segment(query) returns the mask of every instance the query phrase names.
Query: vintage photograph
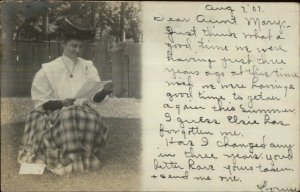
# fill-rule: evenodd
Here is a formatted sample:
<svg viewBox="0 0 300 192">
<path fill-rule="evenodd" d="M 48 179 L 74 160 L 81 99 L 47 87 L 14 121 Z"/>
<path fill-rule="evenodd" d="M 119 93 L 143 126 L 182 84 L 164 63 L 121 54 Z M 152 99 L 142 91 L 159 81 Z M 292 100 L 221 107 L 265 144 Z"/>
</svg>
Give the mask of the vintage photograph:
<svg viewBox="0 0 300 192">
<path fill-rule="evenodd" d="M 141 117 L 139 112 L 141 103 L 141 49 L 143 41 L 141 10 L 141 2 L 104 2 L 82 1 L 5 1 L 1 3 L 1 187 L 2 191 L 117 191 L 140 190 L 140 172 L 142 147 L 141 134 Z"/>
</svg>

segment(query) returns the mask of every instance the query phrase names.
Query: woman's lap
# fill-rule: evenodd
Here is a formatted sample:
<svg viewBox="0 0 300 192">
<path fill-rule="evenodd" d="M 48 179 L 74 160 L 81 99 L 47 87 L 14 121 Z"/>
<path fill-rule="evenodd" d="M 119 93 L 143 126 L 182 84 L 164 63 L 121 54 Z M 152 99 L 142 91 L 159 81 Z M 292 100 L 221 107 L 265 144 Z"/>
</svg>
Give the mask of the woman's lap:
<svg viewBox="0 0 300 192">
<path fill-rule="evenodd" d="M 60 166 L 67 166 L 73 163 L 73 170 L 78 171 L 99 166 L 99 162 L 96 156 L 99 152 L 100 148 L 105 145 L 105 143 L 107 136 L 107 129 L 97 112 L 94 109 L 74 106 L 75 107 L 64 108 L 49 114 L 36 111 L 31 112 L 27 117 L 23 141 L 23 145 L 19 154 L 19 160 L 25 162 L 33 163 L 43 161 L 50 167 L 54 168 Z"/>
</svg>

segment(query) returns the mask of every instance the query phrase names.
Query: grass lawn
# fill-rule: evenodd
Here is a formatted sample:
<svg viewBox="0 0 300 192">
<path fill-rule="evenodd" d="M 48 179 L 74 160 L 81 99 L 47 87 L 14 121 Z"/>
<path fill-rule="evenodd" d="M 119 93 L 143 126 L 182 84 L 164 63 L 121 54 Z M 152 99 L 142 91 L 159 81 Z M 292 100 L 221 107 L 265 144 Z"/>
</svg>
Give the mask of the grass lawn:
<svg viewBox="0 0 300 192">
<path fill-rule="evenodd" d="M 42 175 L 18 175 L 19 167 L 17 163 L 17 150 L 24 128 L 24 122 L 1 124 L 1 191 L 121 191 L 135 191 L 139 190 L 140 178 L 140 173 L 139 168 L 140 164 L 141 144 L 141 134 L 140 119 L 134 118 L 105 117 L 104 120 L 110 129 L 109 136 L 106 147 L 100 157 L 103 166 L 98 170 L 61 176 L 54 175 L 50 172 L 46 172 Z"/>
</svg>

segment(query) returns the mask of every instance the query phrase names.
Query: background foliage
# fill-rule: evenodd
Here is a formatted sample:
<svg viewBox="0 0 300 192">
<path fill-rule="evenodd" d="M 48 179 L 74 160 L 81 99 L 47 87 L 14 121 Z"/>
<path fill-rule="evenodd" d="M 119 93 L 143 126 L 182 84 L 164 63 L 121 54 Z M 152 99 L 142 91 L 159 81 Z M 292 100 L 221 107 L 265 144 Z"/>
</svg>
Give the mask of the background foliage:
<svg viewBox="0 0 300 192">
<path fill-rule="evenodd" d="M 104 40 L 107 36 L 112 36 L 115 42 L 125 41 L 127 38 L 134 42 L 140 42 L 142 34 L 141 27 L 141 2 L 94 2 L 72 1 L 64 1 L 60 2 L 52 1 L 25 1 L 19 2 L 4 2 L 2 8 L 3 9 L 7 9 L 2 12 L 2 18 L 7 16 L 7 19 L 2 19 L 2 23 L 8 22 L 10 24 L 2 27 L 6 38 L 11 38 L 14 40 L 46 40 L 53 39 L 56 35 L 54 31 L 55 27 L 53 24 L 58 16 L 74 15 L 78 15 L 93 26 L 95 31 L 95 39 L 100 41 Z M 13 28 L 10 30 L 6 28 Z"/>
</svg>

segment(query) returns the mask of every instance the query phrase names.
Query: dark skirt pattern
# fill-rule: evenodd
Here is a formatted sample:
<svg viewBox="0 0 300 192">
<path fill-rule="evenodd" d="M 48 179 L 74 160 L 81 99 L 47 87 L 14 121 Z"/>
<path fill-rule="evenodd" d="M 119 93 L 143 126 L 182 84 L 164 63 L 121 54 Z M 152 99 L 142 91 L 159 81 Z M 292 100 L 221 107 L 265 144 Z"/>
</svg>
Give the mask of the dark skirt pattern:
<svg viewBox="0 0 300 192">
<path fill-rule="evenodd" d="M 24 134 L 22 140 L 22 144 L 19 151 L 18 162 L 35 163 L 44 163 L 49 170 L 54 170 L 59 174 L 63 174 L 75 171 L 81 171 L 98 168 L 100 166 L 100 162 L 97 157 L 102 147 L 105 145 L 108 133 L 108 128 L 104 125 L 102 120 L 97 111 L 89 107 L 73 106 L 69 107 L 65 107 L 59 110 L 52 112 L 33 111 L 27 116 L 26 121 Z"/>
</svg>

